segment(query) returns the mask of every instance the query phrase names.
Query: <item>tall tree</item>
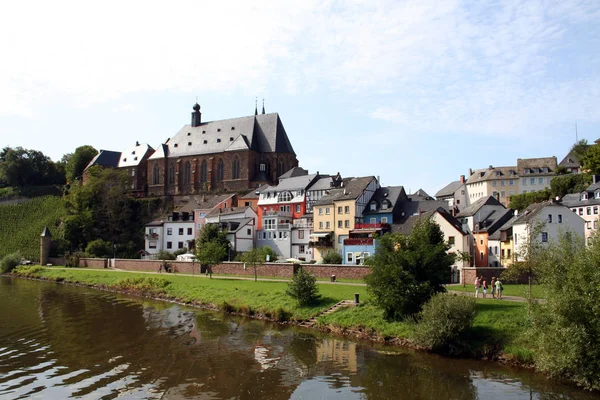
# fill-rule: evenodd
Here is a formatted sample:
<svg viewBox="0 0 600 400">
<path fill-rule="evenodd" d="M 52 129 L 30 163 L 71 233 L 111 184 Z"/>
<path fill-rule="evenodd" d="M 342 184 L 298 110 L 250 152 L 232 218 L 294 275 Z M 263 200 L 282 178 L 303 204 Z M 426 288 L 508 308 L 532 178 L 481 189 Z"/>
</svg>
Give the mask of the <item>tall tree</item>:
<svg viewBox="0 0 600 400">
<path fill-rule="evenodd" d="M 592 174 L 596 174 L 594 175 L 600 174 L 600 144 L 595 144 L 588 147 L 586 151 L 581 160 L 582 165 L 583 169 L 588 170 Z"/>
<path fill-rule="evenodd" d="M 224 260 L 227 256 L 227 251 L 219 241 L 214 239 L 208 242 L 203 243 L 202 247 L 196 249 L 196 257 L 200 264 L 206 267 L 211 279 L 212 277 L 212 267 L 217 264 Z"/>
<path fill-rule="evenodd" d="M 449 281 L 450 268 L 454 261 L 454 256 L 447 253 L 449 247 L 439 226 L 430 218 L 423 218 L 416 223 L 410 235 L 394 234 L 386 234 L 380 238 L 376 253 L 366 262 L 371 266 L 372 272 L 366 277 L 367 289 L 372 295 L 375 304 L 384 311 L 384 318 L 391 320 L 398 320 L 419 312 L 423 304 L 436 293 L 445 291 L 443 284 Z"/>
<path fill-rule="evenodd" d="M 66 175 L 67 181 L 71 183 L 75 181 L 76 179 L 80 179 L 82 175 L 84 170 L 89 163 L 99 152 L 93 147 L 88 145 L 84 145 L 77 148 L 73 154 L 69 156 L 66 165 Z"/>
<path fill-rule="evenodd" d="M 30 150 L 19 147 L 14 148 L 6 147 L 0 152 L 0 179 L 5 185 L 18 187 L 60 184 L 64 183 L 64 177 L 57 168 L 55 163 L 41 152 L 36 150 Z"/>
<path fill-rule="evenodd" d="M 255 281 L 257 281 L 257 267 L 261 266 L 265 263 L 268 252 L 264 250 L 268 247 L 264 247 L 255 247 L 248 251 L 243 253 L 240 257 L 240 261 L 250 265 L 254 271 Z"/>
</svg>

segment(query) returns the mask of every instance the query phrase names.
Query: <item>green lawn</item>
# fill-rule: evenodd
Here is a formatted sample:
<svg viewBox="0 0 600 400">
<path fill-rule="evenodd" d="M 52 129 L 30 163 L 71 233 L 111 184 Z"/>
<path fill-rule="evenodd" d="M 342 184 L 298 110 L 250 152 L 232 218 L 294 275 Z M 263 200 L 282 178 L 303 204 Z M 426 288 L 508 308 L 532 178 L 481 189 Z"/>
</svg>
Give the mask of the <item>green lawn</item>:
<svg viewBox="0 0 600 400">
<path fill-rule="evenodd" d="M 525 284 L 503 284 L 503 295 L 512 296 L 516 296 L 526 298 L 529 296 L 529 286 Z M 452 291 L 464 291 L 468 292 L 475 293 L 475 288 L 473 284 L 467 284 L 466 286 L 460 285 L 450 285 L 446 286 L 447 290 Z M 540 285 L 532 285 L 532 294 L 533 298 L 545 298 L 544 288 Z M 491 297 L 491 287 L 488 291 L 488 297 L 492 298 Z M 479 296 L 481 299 L 482 293 L 481 289 Z"/>
</svg>

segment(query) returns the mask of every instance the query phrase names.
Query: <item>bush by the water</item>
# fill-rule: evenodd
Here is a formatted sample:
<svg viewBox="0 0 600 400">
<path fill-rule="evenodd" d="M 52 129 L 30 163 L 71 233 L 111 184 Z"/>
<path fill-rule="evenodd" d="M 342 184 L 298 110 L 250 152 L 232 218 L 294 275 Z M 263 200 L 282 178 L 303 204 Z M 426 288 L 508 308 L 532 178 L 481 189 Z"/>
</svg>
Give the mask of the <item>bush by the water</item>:
<svg viewBox="0 0 600 400">
<path fill-rule="evenodd" d="M 32 278 L 37 278 L 44 269 L 45 268 L 38 265 L 34 265 L 28 266 L 22 265 L 24 266 L 19 266 L 13 270 L 13 273 L 20 276 Z"/>
<path fill-rule="evenodd" d="M 598 240 L 592 241 L 592 245 L 587 248 L 577 235 L 564 235 L 558 244 L 553 244 L 540 256 L 541 282 L 546 290 L 546 303 L 530 303 L 532 324 L 530 336 L 536 350 L 534 356 L 536 367 L 554 377 L 569 379 L 590 390 L 600 390 L 600 309 L 598 300 L 600 296 L 600 244 Z"/>
<path fill-rule="evenodd" d="M 0 262 L 0 273 L 8 273 L 10 272 L 16 267 L 20 264 L 21 256 L 22 255 L 18 252 L 14 252 L 3 257 Z"/>
<path fill-rule="evenodd" d="M 125 278 L 118 281 L 114 284 L 115 288 L 123 290 L 131 290 L 138 291 L 143 293 L 162 294 L 166 292 L 165 289 L 172 283 L 164 278 L 152 277 L 131 277 L 129 278 Z"/>
<path fill-rule="evenodd" d="M 298 301 L 301 306 L 313 305 L 319 300 L 320 296 L 319 294 L 315 276 L 306 271 L 302 268 L 299 269 L 290 282 L 285 293 Z"/>
<path fill-rule="evenodd" d="M 324 264 L 342 264 L 343 258 L 342 260 L 342 256 L 338 253 L 334 251 L 330 251 L 325 254 L 324 254 L 322 259 Z"/>
<path fill-rule="evenodd" d="M 476 303 L 474 298 L 470 297 L 445 294 L 436 294 L 423 307 L 414 330 L 414 336 L 416 343 L 437 353 L 452 355 L 461 355 L 468 349 L 469 339 L 469 333 L 476 315 Z"/>
<path fill-rule="evenodd" d="M 112 247 L 111 243 L 102 239 L 97 239 L 89 242 L 86 247 L 85 252 L 91 256 L 100 258 L 110 256 Z"/>
</svg>

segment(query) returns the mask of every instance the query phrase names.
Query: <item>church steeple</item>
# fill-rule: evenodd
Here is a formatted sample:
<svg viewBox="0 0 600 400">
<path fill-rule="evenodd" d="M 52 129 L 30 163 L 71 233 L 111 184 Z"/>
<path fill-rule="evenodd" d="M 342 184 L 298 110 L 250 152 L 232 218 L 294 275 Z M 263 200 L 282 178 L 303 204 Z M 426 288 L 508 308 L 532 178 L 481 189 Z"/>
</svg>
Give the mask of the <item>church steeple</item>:
<svg viewBox="0 0 600 400">
<path fill-rule="evenodd" d="M 257 102 L 257 98 L 255 98 L 255 116 L 258 115 Z"/>
<path fill-rule="evenodd" d="M 264 97 L 262 100 L 262 114 L 265 114 Z"/>
<path fill-rule="evenodd" d="M 194 112 L 192 112 L 192 116 L 191 125 L 192 127 L 196 127 L 201 125 L 201 117 L 200 106 L 197 102 L 193 107 Z"/>
</svg>

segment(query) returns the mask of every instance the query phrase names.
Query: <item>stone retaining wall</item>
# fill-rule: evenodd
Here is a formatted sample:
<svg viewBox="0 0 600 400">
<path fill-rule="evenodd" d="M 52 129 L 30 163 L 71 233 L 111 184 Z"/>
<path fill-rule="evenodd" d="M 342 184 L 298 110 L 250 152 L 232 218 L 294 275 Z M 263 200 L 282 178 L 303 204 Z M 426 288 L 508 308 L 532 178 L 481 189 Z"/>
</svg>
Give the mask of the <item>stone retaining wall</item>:
<svg viewBox="0 0 600 400">
<path fill-rule="evenodd" d="M 474 284 L 476 276 L 484 276 L 488 283 L 488 285 L 491 281 L 492 277 L 498 278 L 502 272 L 506 270 L 506 268 L 480 267 L 482 268 L 462 268 L 461 279 L 461 284 Z"/>
</svg>

